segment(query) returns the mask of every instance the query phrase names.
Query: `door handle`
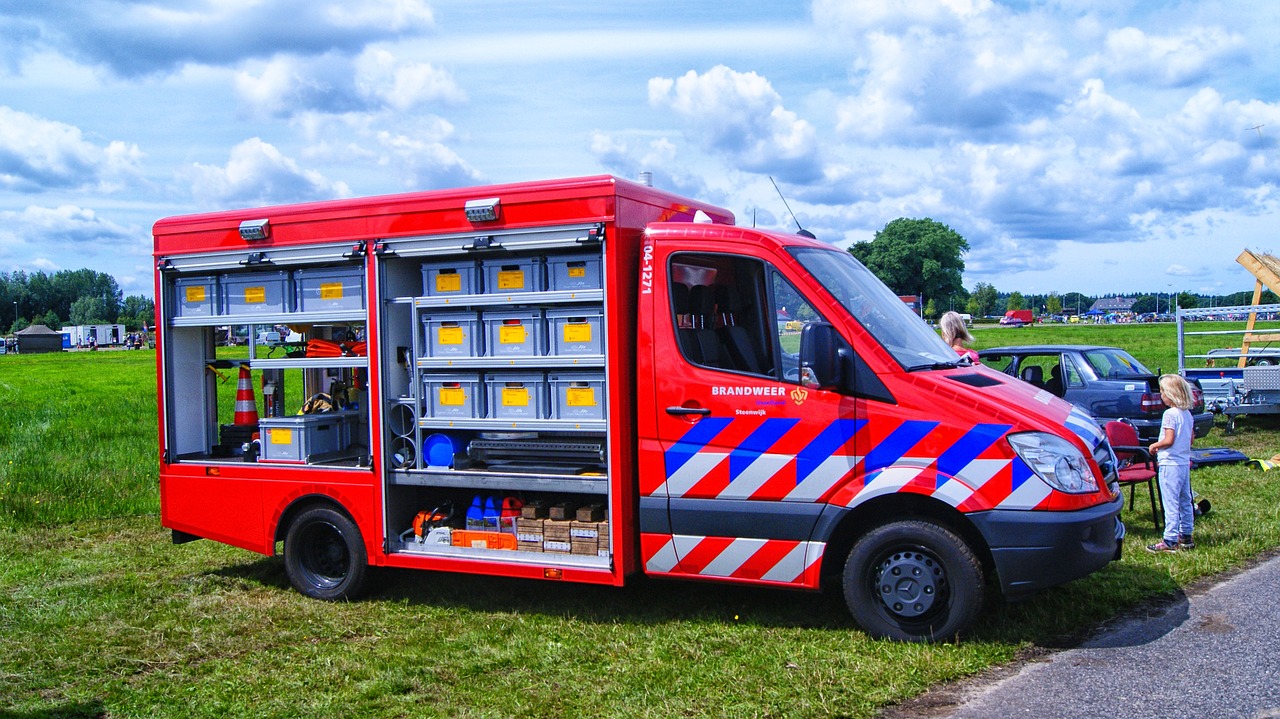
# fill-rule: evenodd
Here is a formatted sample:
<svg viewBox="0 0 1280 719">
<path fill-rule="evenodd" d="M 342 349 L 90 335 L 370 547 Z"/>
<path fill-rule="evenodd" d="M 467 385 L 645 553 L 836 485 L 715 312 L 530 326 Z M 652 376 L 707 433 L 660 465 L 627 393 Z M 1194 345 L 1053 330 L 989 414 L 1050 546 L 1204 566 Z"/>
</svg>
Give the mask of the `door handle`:
<svg viewBox="0 0 1280 719">
<path fill-rule="evenodd" d="M 667 413 L 674 416 L 681 416 L 694 415 L 707 416 L 711 414 L 711 410 L 707 408 L 693 407 L 672 406 L 665 409 Z"/>
</svg>

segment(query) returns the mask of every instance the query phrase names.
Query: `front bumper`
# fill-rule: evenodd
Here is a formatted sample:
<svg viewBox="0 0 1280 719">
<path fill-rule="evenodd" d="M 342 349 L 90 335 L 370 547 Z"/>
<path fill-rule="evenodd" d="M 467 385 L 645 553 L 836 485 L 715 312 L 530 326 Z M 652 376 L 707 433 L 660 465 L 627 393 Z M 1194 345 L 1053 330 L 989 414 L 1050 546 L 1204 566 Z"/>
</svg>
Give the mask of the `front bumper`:
<svg viewBox="0 0 1280 719">
<path fill-rule="evenodd" d="M 1086 509 L 1068 512 L 1013 510 L 994 510 L 968 515 L 986 541 L 994 561 L 999 581 L 1005 597 L 1012 600 L 1088 575 L 1120 557 L 1125 530 L 1119 516 L 1124 503 L 1124 497 L 1118 494 L 1111 502 Z"/>
</svg>

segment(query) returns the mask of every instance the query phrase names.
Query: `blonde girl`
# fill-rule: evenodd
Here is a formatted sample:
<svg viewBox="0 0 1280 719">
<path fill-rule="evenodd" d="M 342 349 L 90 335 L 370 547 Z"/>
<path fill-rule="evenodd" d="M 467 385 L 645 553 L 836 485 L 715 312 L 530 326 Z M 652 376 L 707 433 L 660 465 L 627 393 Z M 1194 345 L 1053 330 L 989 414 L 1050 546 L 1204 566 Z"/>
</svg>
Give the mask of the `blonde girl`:
<svg viewBox="0 0 1280 719">
<path fill-rule="evenodd" d="M 1161 398 L 1168 407 L 1162 417 L 1159 439 L 1148 448 L 1157 455 L 1160 486 L 1165 520 L 1162 541 L 1147 547 L 1151 552 L 1169 552 L 1193 548 L 1193 508 L 1190 481 L 1190 456 L 1193 433 L 1193 421 L 1189 410 L 1193 404 L 1192 394 L 1189 384 L 1180 375 L 1167 374 L 1160 377 L 1159 383 Z"/>
<path fill-rule="evenodd" d="M 979 363 L 979 355 L 973 350 L 965 346 L 974 340 L 966 326 L 963 318 L 958 312 L 950 311 L 943 314 L 939 322 L 942 338 L 961 358 L 966 357 L 974 364 Z"/>
</svg>

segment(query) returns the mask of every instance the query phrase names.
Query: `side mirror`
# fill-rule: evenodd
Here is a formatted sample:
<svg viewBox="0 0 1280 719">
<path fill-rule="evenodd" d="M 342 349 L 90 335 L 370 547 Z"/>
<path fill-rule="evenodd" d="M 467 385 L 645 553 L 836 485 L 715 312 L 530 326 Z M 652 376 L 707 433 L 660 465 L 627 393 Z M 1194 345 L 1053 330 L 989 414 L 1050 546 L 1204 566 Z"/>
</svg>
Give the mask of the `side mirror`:
<svg viewBox="0 0 1280 719">
<path fill-rule="evenodd" d="M 842 364 L 839 349 L 842 340 L 831 324 L 822 322 L 806 323 L 802 330 L 800 345 L 800 383 L 804 386 L 819 389 L 836 389 L 842 385 Z"/>
</svg>

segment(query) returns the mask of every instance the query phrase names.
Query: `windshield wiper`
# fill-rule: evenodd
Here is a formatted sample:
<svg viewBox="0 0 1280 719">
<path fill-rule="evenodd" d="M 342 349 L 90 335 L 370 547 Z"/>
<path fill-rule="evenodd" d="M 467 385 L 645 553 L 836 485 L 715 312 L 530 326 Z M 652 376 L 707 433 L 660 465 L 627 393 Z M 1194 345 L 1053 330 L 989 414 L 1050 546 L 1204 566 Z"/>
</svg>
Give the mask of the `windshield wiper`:
<svg viewBox="0 0 1280 719">
<path fill-rule="evenodd" d="M 960 359 L 952 362 L 936 362 L 928 364 L 911 366 L 906 369 L 907 372 L 913 372 L 927 370 L 940 370 L 953 369 L 962 366 Z M 968 366 L 968 361 L 964 366 Z"/>
</svg>

